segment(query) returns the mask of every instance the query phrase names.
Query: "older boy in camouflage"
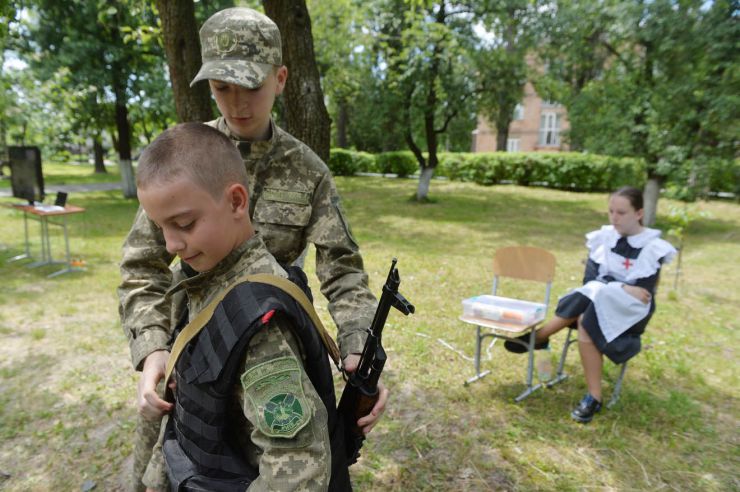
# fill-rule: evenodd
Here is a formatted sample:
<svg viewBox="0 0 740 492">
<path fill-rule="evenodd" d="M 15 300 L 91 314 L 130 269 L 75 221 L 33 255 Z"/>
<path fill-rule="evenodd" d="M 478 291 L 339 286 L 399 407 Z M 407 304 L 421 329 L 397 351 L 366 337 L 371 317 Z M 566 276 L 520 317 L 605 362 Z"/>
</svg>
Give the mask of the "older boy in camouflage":
<svg viewBox="0 0 740 492">
<path fill-rule="evenodd" d="M 248 177 L 250 219 L 270 252 L 280 264 L 290 264 L 298 258 L 310 241 L 316 247 L 316 269 L 322 292 L 329 301 L 329 310 L 338 328 L 338 341 L 345 370 L 353 371 L 356 367 L 368 327 L 372 320 L 376 302 L 368 287 L 359 248 L 344 217 L 335 185 L 326 165 L 305 145 L 277 126 L 270 116 L 275 97 L 283 91 L 288 69 L 282 65 L 280 32 L 269 18 L 251 9 L 235 8 L 219 12 L 206 21 L 200 32 L 203 64 L 193 83 L 207 79 L 222 116 L 208 124 L 226 134 L 239 149 Z M 159 396 L 155 388 L 163 377 L 173 328 L 183 316 L 183 294 L 165 297 L 168 288 L 182 276 L 179 267 L 169 268 L 174 256 L 167 251 L 162 234 L 140 209 L 124 244 L 119 295 L 122 324 L 129 341 L 134 367 L 141 372 L 137 403 L 141 416 L 155 422 L 173 407 Z M 140 488 L 139 480 L 159 426 L 145 425 L 140 419 L 137 431 L 135 458 L 135 487 Z M 381 417 L 389 392 L 382 386 L 379 402 L 369 415 L 359 420 L 358 424 L 368 433 Z"/>
</svg>

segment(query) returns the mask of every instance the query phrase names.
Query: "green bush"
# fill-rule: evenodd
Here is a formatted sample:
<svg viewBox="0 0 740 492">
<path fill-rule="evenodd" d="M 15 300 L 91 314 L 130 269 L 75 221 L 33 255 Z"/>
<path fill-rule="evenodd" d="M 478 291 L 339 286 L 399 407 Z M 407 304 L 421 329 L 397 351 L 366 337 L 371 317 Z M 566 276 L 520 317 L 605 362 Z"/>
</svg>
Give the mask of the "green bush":
<svg viewBox="0 0 740 492">
<path fill-rule="evenodd" d="M 442 176 L 452 180 L 460 180 L 460 170 L 468 159 L 474 154 L 467 153 L 445 152 L 438 155 L 439 162 L 435 174 L 437 176 Z"/>
<path fill-rule="evenodd" d="M 376 156 L 373 154 L 365 152 L 355 152 L 354 155 L 355 161 L 357 168 L 357 172 L 377 172 L 376 160 Z"/>
<path fill-rule="evenodd" d="M 409 151 L 395 151 L 391 152 L 386 152 L 378 154 L 376 158 L 377 171 L 384 174 L 393 173 L 401 177 L 405 177 L 415 173 L 418 169 L 418 163 L 413 154 Z"/>
<path fill-rule="evenodd" d="M 358 170 L 358 166 L 353 151 L 340 148 L 330 149 L 330 156 L 328 166 L 333 175 L 338 176 L 350 176 L 355 174 Z"/>
<path fill-rule="evenodd" d="M 740 159 L 728 160 L 714 159 L 709 162 L 709 187 L 711 191 L 720 192 L 729 192 L 734 193 L 737 199 L 740 199 Z"/>
<path fill-rule="evenodd" d="M 644 161 L 638 158 L 609 156 L 572 152 L 503 152 L 469 153 L 442 152 L 438 156 L 439 162 L 434 174 L 452 180 L 469 181 L 484 185 L 503 183 L 514 183 L 525 186 L 536 185 L 581 191 L 609 191 L 627 185 L 643 188 L 646 181 L 646 167 Z M 411 151 L 398 151 L 381 153 L 376 155 L 342 149 L 332 149 L 329 167 L 335 175 L 349 175 L 359 172 L 393 173 L 402 178 L 418 172 L 418 164 Z M 702 186 L 714 192 L 731 192 L 740 197 L 740 160 L 714 160 L 709 161 L 702 169 Z M 687 168 L 668 177 L 667 188 L 684 187 L 687 176 Z"/>
<path fill-rule="evenodd" d="M 341 176 L 339 175 L 349 176 L 359 172 L 379 172 L 376 165 L 376 155 L 365 152 L 360 152 L 348 149 L 338 148 L 334 148 L 330 150 L 330 157 L 328 165 L 333 175 Z"/>
<path fill-rule="evenodd" d="M 641 160 L 576 153 L 549 153 L 533 152 L 523 153 L 491 152 L 470 154 L 466 153 L 446 153 L 441 155 L 440 160 L 441 171 L 437 173 L 453 180 L 470 181 L 483 185 L 491 185 L 504 182 L 511 182 L 525 186 L 533 184 L 564 189 L 573 189 L 581 191 L 607 191 L 628 184 L 639 187 L 643 186 L 645 181 L 645 168 Z"/>
</svg>

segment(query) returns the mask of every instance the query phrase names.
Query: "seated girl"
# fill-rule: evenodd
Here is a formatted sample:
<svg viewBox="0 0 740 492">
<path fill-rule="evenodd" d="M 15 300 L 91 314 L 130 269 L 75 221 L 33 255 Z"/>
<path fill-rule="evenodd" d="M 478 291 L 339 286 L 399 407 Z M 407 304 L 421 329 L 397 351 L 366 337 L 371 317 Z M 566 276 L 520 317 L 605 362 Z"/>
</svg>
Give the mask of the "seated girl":
<svg viewBox="0 0 740 492">
<path fill-rule="evenodd" d="M 655 309 L 654 296 L 662 264 L 670 262 L 676 253 L 675 248 L 660 237 L 661 231 L 643 226 L 643 198 L 641 190 L 631 187 L 624 187 L 609 195 L 609 224 L 586 235 L 586 246 L 590 250 L 582 286 L 560 298 L 554 317 L 536 332 L 535 349 L 547 348 L 551 335 L 578 321 L 578 345 L 587 385 L 588 392 L 571 414 L 572 418 L 581 423 L 589 423 L 602 406 L 601 378 L 604 354 L 617 365 L 626 362 L 641 350 L 640 338 Z M 513 342 L 505 342 L 506 350 L 517 353 L 527 352 L 525 347 Z M 526 344 L 529 335 L 520 337 Z"/>
</svg>

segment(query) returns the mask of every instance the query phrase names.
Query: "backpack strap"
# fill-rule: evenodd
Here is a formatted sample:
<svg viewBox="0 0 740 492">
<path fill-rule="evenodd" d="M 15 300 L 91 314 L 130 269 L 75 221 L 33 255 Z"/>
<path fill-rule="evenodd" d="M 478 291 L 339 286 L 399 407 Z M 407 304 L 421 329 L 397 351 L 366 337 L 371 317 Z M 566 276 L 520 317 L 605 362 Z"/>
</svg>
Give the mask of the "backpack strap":
<svg viewBox="0 0 740 492">
<path fill-rule="evenodd" d="M 184 327 L 175 340 L 166 366 L 165 381 L 169 381 L 173 369 L 183 349 L 201 330 L 211 318 L 217 306 L 232 289 L 237 285 L 244 282 L 251 282 L 268 284 L 284 292 L 290 296 L 302 307 L 313 323 L 319 334 L 331 358 L 338 367 L 340 363 L 340 352 L 335 342 L 326 330 L 311 302 L 303 291 L 295 284 L 289 280 L 272 274 L 261 273 L 243 277 L 236 281 L 230 288 L 223 291 L 198 313 L 194 319 Z"/>
</svg>

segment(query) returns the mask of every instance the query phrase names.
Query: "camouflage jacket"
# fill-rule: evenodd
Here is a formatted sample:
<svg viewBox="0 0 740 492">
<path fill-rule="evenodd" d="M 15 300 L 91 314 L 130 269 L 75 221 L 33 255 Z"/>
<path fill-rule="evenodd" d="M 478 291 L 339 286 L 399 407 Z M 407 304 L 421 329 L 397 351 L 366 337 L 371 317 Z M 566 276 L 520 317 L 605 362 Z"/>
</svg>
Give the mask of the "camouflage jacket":
<svg viewBox="0 0 740 492">
<path fill-rule="evenodd" d="M 271 140 L 259 142 L 237 142 L 222 117 L 208 123 L 231 137 L 242 153 L 249 180 L 250 210 L 253 225 L 260 233 L 269 251 L 281 264 L 290 264 L 300 256 L 309 241 L 316 247 L 316 270 L 320 281 L 322 294 L 329 300 L 329 310 L 338 328 L 337 340 L 343 357 L 350 353 L 361 353 L 367 329 L 373 318 L 376 301 L 369 288 L 360 253 L 340 206 L 339 196 L 328 168 L 309 148 L 273 123 Z M 140 369 L 143 359 L 153 351 L 167 348 L 171 331 L 171 305 L 163 298 L 173 279 L 168 266 L 174 257 L 166 251 L 163 236 L 140 209 L 124 244 L 121 268 L 122 282 L 118 289 L 122 326 L 129 341 L 134 368 Z"/>
<path fill-rule="evenodd" d="M 327 411 L 320 397 L 303 369 L 303 354 L 286 318 L 276 315 L 271 318 L 266 329 L 259 330 L 249 344 L 242 366 L 242 384 L 234 388 L 235 405 L 233 419 L 244 421 L 243 428 L 237 437 L 245 457 L 250 465 L 259 470 L 259 477 L 250 485 L 249 490 L 288 490 L 305 491 L 326 490 L 329 482 L 331 453 Z M 240 277 L 257 273 L 268 273 L 287 278 L 287 274 L 267 250 L 259 233 L 232 252 L 215 269 L 180 281 L 169 290 L 170 295 L 182 291 L 186 292 L 189 306 L 190 321 L 220 293 L 231 288 Z M 259 417 L 258 408 L 265 406 L 264 395 L 271 395 L 285 391 L 283 387 L 273 390 L 266 389 L 265 383 L 276 385 L 296 384 L 296 388 L 286 389 L 302 400 L 302 407 L 310 409 L 295 436 L 271 435 L 269 429 Z M 153 453 L 144 478 L 145 486 L 165 491 L 167 487 L 162 450 L 162 433 Z M 284 374 L 286 362 L 293 360 L 296 379 L 275 378 L 270 371 L 271 363 Z M 246 419 L 240 418 L 235 412 L 241 412 Z M 248 386 L 244 381 L 257 381 Z"/>
</svg>

